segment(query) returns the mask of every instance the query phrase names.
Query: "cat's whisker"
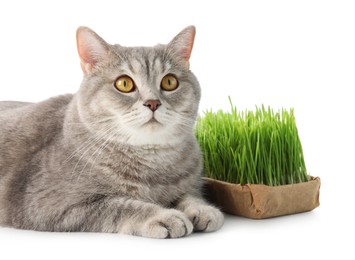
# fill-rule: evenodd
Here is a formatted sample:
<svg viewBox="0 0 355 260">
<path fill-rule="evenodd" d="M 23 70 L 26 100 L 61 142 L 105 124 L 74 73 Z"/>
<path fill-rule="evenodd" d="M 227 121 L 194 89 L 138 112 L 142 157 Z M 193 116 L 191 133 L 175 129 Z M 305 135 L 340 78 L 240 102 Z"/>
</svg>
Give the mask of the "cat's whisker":
<svg viewBox="0 0 355 260">
<path fill-rule="evenodd" d="M 104 135 L 107 133 L 106 130 L 109 131 L 111 126 L 109 125 L 107 125 L 103 127 L 103 128 L 100 132 L 95 134 L 92 138 L 92 136 L 89 137 L 87 141 L 83 142 L 74 152 L 70 154 L 64 162 L 66 162 L 72 158 L 77 152 L 80 152 L 80 150 L 88 145 L 88 141 L 96 140 L 98 137 L 99 139 L 101 134 Z M 103 120 L 100 120 L 96 122 L 91 124 L 92 125 L 96 124 L 102 125 L 103 122 L 108 122 L 114 118 L 116 117 L 111 117 Z M 87 134 L 87 130 L 85 128 L 80 130 L 81 133 L 86 134 Z M 81 123 L 71 123 L 74 124 L 83 125 L 82 121 Z M 75 130 L 78 134 L 79 132 L 76 128 Z"/>
<path fill-rule="evenodd" d="M 80 162 L 88 151 L 95 145 L 95 143 L 93 144 L 91 143 L 90 147 L 87 148 L 81 155 L 77 161 L 72 171 L 72 176 L 76 176 L 75 175 L 76 170 L 79 165 Z"/>
<path fill-rule="evenodd" d="M 92 168 L 97 158 L 101 153 L 104 148 L 105 148 L 108 143 L 109 145 L 109 140 L 116 134 L 110 134 L 103 143 L 99 145 L 99 147 L 93 152 L 89 158 L 89 160 L 87 160 L 85 164 L 82 168 L 79 174 L 78 175 L 77 181 L 79 181 L 81 175 L 84 171 L 86 167 L 89 163 L 89 161 L 92 165 L 91 168 L 89 172 L 89 176 L 90 175 Z M 93 162 L 92 159 L 96 153 L 98 154 L 95 158 Z M 103 140 L 102 138 L 101 140 Z"/>
<path fill-rule="evenodd" d="M 89 176 L 91 176 L 92 170 L 95 165 L 96 161 L 98 158 L 111 142 L 117 135 L 118 134 L 114 133 L 100 146 L 102 147 L 98 153 L 97 154 L 93 162 L 92 161 L 92 165 L 89 172 Z M 113 143 L 114 147 L 116 146 L 116 143 Z M 111 158 L 112 157 L 112 153 L 110 153 Z"/>
<path fill-rule="evenodd" d="M 136 123 L 141 121 L 141 119 L 145 119 L 144 118 L 140 116 L 141 117 L 136 117 L 132 118 L 134 117 L 125 120 L 125 124 Z"/>
<path fill-rule="evenodd" d="M 195 120 L 179 115 L 181 114 L 175 113 L 171 113 L 171 112 L 161 116 L 165 119 L 164 120 L 169 122 L 174 120 L 174 121 L 178 122 L 179 125 L 182 125 L 190 127 L 194 126 L 195 122 Z"/>
<path fill-rule="evenodd" d="M 83 158 L 86 153 L 87 153 L 89 149 L 94 148 L 92 147 L 96 144 L 94 144 L 84 152 L 78 160 L 75 166 L 72 171 L 72 175 L 74 178 L 76 171 L 76 170 L 80 162 Z M 85 169 L 87 165 L 90 161 L 90 160 L 86 160 L 86 162 L 84 166 L 82 166 L 81 170 L 77 175 L 77 181 L 79 180 L 81 175 Z M 91 159 L 92 156 L 90 156 L 90 159 Z M 100 140 L 101 141 L 103 138 Z"/>
<path fill-rule="evenodd" d="M 138 111 L 131 111 L 129 112 L 124 114 L 121 118 L 121 119 L 125 120 L 127 119 L 134 118 L 139 115 L 142 114 Z"/>
<path fill-rule="evenodd" d="M 108 117 L 101 120 L 89 122 L 85 122 L 86 125 L 101 125 L 102 123 L 106 123 L 111 121 L 117 118 L 117 116 L 110 116 L 112 117 Z M 82 121 L 74 122 L 70 121 L 72 122 L 68 122 L 65 124 L 70 125 L 74 125 L 78 124 L 79 125 L 83 125 L 83 122 Z"/>
<path fill-rule="evenodd" d="M 73 154 L 70 159 L 77 155 L 82 151 L 83 151 L 81 155 L 77 161 L 75 166 L 72 171 L 72 175 L 74 175 L 75 171 L 78 166 L 80 162 L 88 151 L 91 149 L 103 139 L 112 129 L 112 127 L 109 127 L 109 128 L 98 136 L 97 137 L 90 140 L 90 138 L 86 141 L 84 147 L 81 148 L 76 150 Z"/>
<path fill-rule="evenodd" d="M 94 142 L 107 134 L 112 128 L 111 126 L 107 126 L 107 127 L 103 129 L 100 133 L 95 134 L 93 137 L 91 136 L 84 142 L 72 153 L 64 160 L 64 163 L 70 160 L 71 159 L 83 149 L 87 148 L 93 142 Z M 85 133 L 87 133 L 86 131 Z"/>
</svg>

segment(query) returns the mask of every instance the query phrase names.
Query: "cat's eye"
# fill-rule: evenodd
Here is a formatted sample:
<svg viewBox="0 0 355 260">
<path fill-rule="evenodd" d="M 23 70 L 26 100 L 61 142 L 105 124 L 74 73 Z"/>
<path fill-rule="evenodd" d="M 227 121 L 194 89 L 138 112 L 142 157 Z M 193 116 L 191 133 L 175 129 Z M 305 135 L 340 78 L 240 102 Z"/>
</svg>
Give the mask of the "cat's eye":
<svg viewBox="0 0 355 260">
<path fill-rule="evenodd" d="M 115 88 L 121 92 L 126 93 L 128 93 L 134 91 L 135 87 L 133 80 L 128 76 L 120 76 L 115 82 Z"/>
<path fill-rule="evenodd" d="M 174 75 L 170 74 L 169 74 L 165 76 L 164 76 L 161 82 L 161 88 L 166 91 L 172 91 L 176 89 L 179 85 L 179 83 L 177 79 Z"/>
</svg>

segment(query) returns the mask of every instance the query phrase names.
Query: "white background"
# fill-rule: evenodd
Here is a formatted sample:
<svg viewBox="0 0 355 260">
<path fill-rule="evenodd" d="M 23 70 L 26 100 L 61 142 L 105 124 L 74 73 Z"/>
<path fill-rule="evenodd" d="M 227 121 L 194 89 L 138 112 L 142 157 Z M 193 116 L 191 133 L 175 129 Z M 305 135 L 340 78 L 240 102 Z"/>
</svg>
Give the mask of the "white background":
<svg viewBox="0 0 355 260">
<path fill-rule="evenodd" d="M 199 78 L 203 91 L 201 111 L 211 107 L 228 109 L 228 94 L 239 109 L 253 109 L 255 105 L 265 104 L 275 108 L 294 107 L 309 174 L 322 177 L 321 206 L 312 212 L 259 221 L 230 216 L 226 216 L 225 226 L 219 232 L 208 234 L 195 234 L 186 238 L 174 240 L 156 240 L 112 234 L 67 234 L 43 233 L 0 228 L 0 259 L 136 259 L 140 258 L 157 259 L 209 259 L 227 257 L 233 259 L 322 259 L 328 256 L 332 259 L 354 259 L 354 174 L 354 130 L 355 95 L 352 91 L 355 85 L 355 8 L 351 1 L 302 1 L 194 1 L 190 0 L 162 1 L 117 0 L 113 1 L 24 1 L 0 1 L 0 100 L 16 100 L 39 101 L 58 94 L 74 92 L 78 89 L 82 75 L 76 50 L 75 35 L 76 28 L 81 25 L 89 26 L 110 43 L 118 43 L 122 45 L 151 45 L 169 42 L 183 27 L 193 24 L 197 27 L 196 40 L 191 60 L 191 68 Z"/>
</svg>

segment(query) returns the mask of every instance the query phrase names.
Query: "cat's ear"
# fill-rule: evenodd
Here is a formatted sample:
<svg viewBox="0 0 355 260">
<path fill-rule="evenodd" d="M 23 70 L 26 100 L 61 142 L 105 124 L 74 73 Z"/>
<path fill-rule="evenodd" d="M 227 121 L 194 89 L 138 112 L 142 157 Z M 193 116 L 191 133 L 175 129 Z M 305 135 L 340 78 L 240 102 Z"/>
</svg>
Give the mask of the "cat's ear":
<svg viewBox="0 0 355 260">
<path fill-rule="evenodd" d="M 108 44 L 99 36 L 95 32 L 90 29 L 86 27 L 78 27 L 76 35 L 77 43 L 77 47 L 81 62 L 81 67 L 84 73 L 85 74 L 89 73 L 99 61 L 105 60 L 108 56 Z"/>
<path fill-rule="evenodd" d="M 174 38 L 167 46 L 167 52 L 180 64 L 186 68 L 189 69 L 189 61 L 191 54 L 194 42 L 196 30 L 194 26 L 190 26 L 188 27 L 187 27 L 183 30 L 176 36 Z"/>
</svg>

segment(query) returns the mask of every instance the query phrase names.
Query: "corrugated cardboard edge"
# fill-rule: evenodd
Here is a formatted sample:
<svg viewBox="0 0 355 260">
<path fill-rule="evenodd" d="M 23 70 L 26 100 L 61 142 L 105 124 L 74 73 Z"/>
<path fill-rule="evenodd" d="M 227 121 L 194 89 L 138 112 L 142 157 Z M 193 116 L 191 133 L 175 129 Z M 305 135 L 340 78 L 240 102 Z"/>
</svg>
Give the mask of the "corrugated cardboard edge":
<svg viewBox="0 0 355 260">
<path fill-rule="evenodd" d="M 233 184 L 204 177 L 206 198 L 227 213 L 255 219 L 267 218 L 304 212 L 312 210 L 320 205 L 319 201 L 320 183 L 320 178 L 312 176 L 310 181 L 301 183 L 278 186 L 270 186 L 259 184 L 249 184 L 247 185 Z"/>
</svg>

